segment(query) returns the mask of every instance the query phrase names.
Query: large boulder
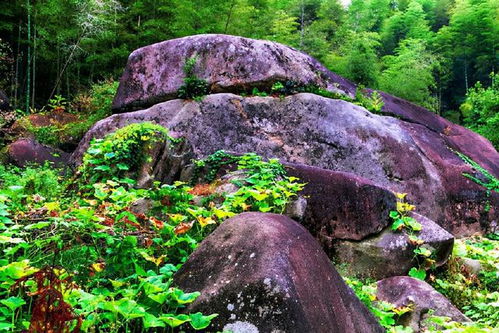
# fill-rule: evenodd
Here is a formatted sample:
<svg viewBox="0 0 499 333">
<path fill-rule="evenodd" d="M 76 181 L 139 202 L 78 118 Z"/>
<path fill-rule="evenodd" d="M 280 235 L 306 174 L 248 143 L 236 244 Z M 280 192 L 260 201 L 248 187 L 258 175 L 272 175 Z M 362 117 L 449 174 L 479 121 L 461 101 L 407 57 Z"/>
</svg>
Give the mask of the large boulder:
<svg viewBox="0 0 499 333">
<path fill-rule="evenodd" d="M 399 318 L 399 324 L 406 326 L 410 326 L 415 332 L 419 332 L 423 330 L 425 326 L 425 321 L 430 313 L 435 316 L 449 317 L 452 321 L 465 322 L 470 320 L 463 314 L 448 300 L 441 294 L 435 290 L 426 282 L 413 278 L 405 276 L 395 276 L 377 282 L 377 298 L 382 301 L 388 302 L 393 304 L 397 307 L 404 307 L 409 306 L 413 309 Z"/>
<path fill-rule="evenodd" d="M 148 107 L 154 104 L 176 98 L 178 90 L 183 83 L 184 76 L 183 69 L 186 60 L 192 57 L 197 57 L 196 75 L 207 81 L 211 92 L 250 92 L 252 88 L 268 91 L 276 81 L 293 81 L 300 85 L 314 85 L 353 97 L 355 93 L 355 86 L 343 78 L 331 72 L 313 58 L 290 47 L 270 41 L 257 40 L 234 36 L 214 34 L 215 35 L 199 35 L 165 41 L 138 49 L 130 55 L 113 104 L 113 110 L 120 111 Z"/>
<path fill-rule="evenodd" d="M 416 245 L 410 242 L 408 235 L 404 232 L 394 231 L 389 227 L 377 235 L 370 237 L 359 242 L 343 240 L 336 241 L 333 245 L 335 262 L 345 264 L 348 275 L 359 276 L 357 277 L 379 279 L 399 275 L 406 275 L 410 269 L 418 264 L 416 260 L 414 252 Z M 425 217 L 418 214 L 411 214 L 421 225 L 422 229 L 416 236 L 424 242 L 423 246 L 432 252 L 432 258 L 434 258 L 436 267 L 442 266 L 447 260 L 452 251 L 454 241 L 454 237 L 434 222 Z"/>
<path fill-rule="evenodd" d="M 301 220 L 302 224 L 320 241 L 326 251 L 331 250 L 334 239 L 353 240 L 361 240 L 371 235 L 376 234 L 391 223 L 389 212 L 396 209 L 396 199 L 394 194 L 390 191 L 377 185 L 366 179 L 351 173 L 333 171 L 305 165 L 287 163 L 286 168 L 288 175 L 299 178 L 301 183 L 305 183 L 304 189 L 300 192 L 300 196 L 306 198 L 307 203 L 304 215 Z"/>
<path fill-rule="evenodd" d="M 461 235 L 490 230 L 498 221 L 499 194 L 495 192 L 489 194 L 485 188 L 463 176 L 462 172 L 477 173 L 447 147 L 447 143 L 440 134 L 422 125 L 406 122 L 397 118 L 375 115 L 361 107 L 341 100 L 330 99 L 307 93 L 301 93 L 284 98 L 260 97 L 243 97 L 231 94 L 215 94 L 207 96 L 200 102 L 179 100 L 164 102 L 145 110 L 114 115 L 99 122 L 88 132 L 72 156 L 72 163 L 78 164 L 91 139 L 100 137 L 128 124 L 146 121 L 155 122 L 169 129 L 172 135 L 185 138 L 191 143 L 195 158 L 204 157 L 220 149 L 242 153 L 254 152 L 267 157 L 276 157 L 285 162 L 305 164 L 331 170 L 353 173 L 389 190 L 409 193 L 408 200 L 417 206 L 418 211 L 454 234 Z M 488 146 L 477 141 L 476 151 L 487 150 Z M 489 157 L 499 165 L 499 156 L 497 152 Z"/>
<path fill-rule="evenodd" d="M 212 329 L 220 331 L 230 329 L 234 332 L 342 332 L 384 332 L 376 320 L 344 282 L 316 241 L 301 225 L 282 215 L 257 213 L 244 213 L 227 220 L 205 239 L 173 278 L 176 284 L 187 292 L 200 291 L 201 295 L 184 310 L 190 312 L 219 313 L 218 317 L 214 319 Z"/>
<path fill-rule="evenodd" d="M 53 162 L 58 167 L 65 167 L 69 158 L 69 154 L 57 149 L 43 145 L 32 139 L 20 139 L 8 145 L 8 152 L 9 162 L 10 162 L 20 167 L 23 167 L 29 164 L 42 164 L 46 162 Z"/>
</svg>

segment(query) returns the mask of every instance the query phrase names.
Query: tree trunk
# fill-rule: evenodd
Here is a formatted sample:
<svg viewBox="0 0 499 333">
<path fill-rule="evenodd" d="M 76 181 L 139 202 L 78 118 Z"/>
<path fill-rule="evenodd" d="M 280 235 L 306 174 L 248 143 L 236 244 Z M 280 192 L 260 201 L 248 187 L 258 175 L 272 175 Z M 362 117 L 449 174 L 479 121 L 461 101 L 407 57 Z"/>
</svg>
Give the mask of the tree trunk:
<svg viewBox="0 0 499 333">
<path fill-rule="evenodd" d="M 226 24 L 225 22 L 224 34 L 228 33 L 227 32 L 230 21 L 232 14 L 233 11 L 236 3 L 236 0 L 232 0 L 227 17 Z"/>
<path fill-rule="evenodd" d="M 36 19 L 34 23 L 33 42 L 33 55 L 32 74 L 32 86 L 31 103 L 31 107 L 34 108 L 35 104 L 35 96 L 36 76 L 36 41 L 37 43 L 36 34 Z"/>
<path fill-rule="evenodd" d="M 30 2 L 31 1 L 27 0 L 27 40 L 28 44 L 27 49 L 27 67 L 26 74 L 27 72 L 26 87 L 26 97 L 25 101 L 26 101 L 25 109 L 27 114 L 30 112 L 30 97 L 31 81 L 30 83 L 31 77 L 31 22 L 31 11 Z"/>
<path fill-rule="evenodd" d="M 21 57 L 20 50 L 21 30 L 22 21 L 20 19 L 19 21 L 18 29 L 17 50 L 16 55 L 15 76 L 14 97 L 14 109 L 18 109 L 18 99 L 19 79 L 19 61 Z"/>
<path fill-rule="evenodd" d="M 304 29 L 304 22 L 305 8 L 304 0 L 301 0 L 301 7 L 300 32 L 300 48 L 303 49 Z"/>
</svg>

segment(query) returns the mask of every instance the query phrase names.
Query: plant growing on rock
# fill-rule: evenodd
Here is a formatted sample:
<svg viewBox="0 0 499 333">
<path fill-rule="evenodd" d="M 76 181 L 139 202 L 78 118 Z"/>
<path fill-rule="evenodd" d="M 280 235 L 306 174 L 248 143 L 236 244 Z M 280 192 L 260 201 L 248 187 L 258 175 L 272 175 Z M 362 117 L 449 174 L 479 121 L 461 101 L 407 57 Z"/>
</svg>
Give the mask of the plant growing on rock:
<svg viewBox="0 0 499 333">
<path fill-rule="evenodd" d="M 197 61 L 197 57 L 192 57 L 187 59 L 184 65 L 183 70 L 185 76 L 183 85 L 179 88 L 177 93 L 179 98 L 186 99 L 193 99 L 195 100 L 200 99 L 208 93 L 209 89 L 207 81 L 199 78 L 195 75 L 194 71 Z"/>
<path fill-rule="evenodd" d="M 390 216 L 393 221 L 391 229 L 395 231 L 405 231 L 409 240 L 409 243 L 415 246 L 414 252 L 416 259 L 422 258 L 423 262 L 419 264 L 419 268 L 413 267 L 409 272 L 409 276 L 423 280 L 426 278 L 426 269 L 430 267 L 434 264 L 434 260 L 431 258 L 433 254 L 431 250 L 424 246 L 424 241 L 417 236 L 417 233 L 422 230 L 422 226 L 414 217 L 410 216 L 410 212 L 414 210 L 415 206 L 405 202 L 406 193 L 396 193 L 397 200 L 397 206 L 396 211 L 391 211 Z"/>
<path fill-rule="evenodd" d="M 147 123 L 133 124 L 120 129 L 102 139 L 93 140 L 87 152 L 84 156 L 82 165 L 79 169 L 79 175 L 84 183 L 93 183 L 113 179 L 119 179 L 123 178 L 128 174 L 132 174 L 138 172 L 137 168 L 148 158 L 146 154 L 153 144 L 164 141 L 167 144 L 176 140 L 169 136 L 166 129 L 162 126 L 145 122 Z"/>
</svg>

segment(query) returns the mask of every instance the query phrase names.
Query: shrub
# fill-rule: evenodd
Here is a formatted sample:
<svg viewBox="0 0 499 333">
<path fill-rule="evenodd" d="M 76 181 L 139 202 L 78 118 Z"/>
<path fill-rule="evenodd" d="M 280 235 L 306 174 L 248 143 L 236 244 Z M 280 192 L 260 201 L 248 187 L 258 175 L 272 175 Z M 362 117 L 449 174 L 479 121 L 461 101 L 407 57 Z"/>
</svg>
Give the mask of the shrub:
<svg viewBox="0 0 499 333">
<path fill-rule="evenodd" d="M 83 182 L 92 184 L 97 182 L 115 178 L 124 178 L 126 175 L 135 173 L 140 165 L 144 162 L 147 157 L 145 153 L 152 144 L 159 141 L 175 141 L 168 134 L 166 129 L 159 125 L 147 122 L 132 124 L 117 130 L 116 132 L 109 134 L 104 139 L 94 139 L 91 143 L 89 148 L 83 158 L 83 162 L 79 170 Z"/>
<path fill-rule="evenodd" d="M 196 100 L 201 98 L 209 92 L 208 85 L 207 81 L 199 78 L 194 74 L 194 70 L 197 62 L 197 57 L 193 57 L 186 60 L 183 70 L 185 76 L 183 85 L 179 89 L 177 93 L 179 98 L 186 99 L 194 99 Z"/>
</svg>

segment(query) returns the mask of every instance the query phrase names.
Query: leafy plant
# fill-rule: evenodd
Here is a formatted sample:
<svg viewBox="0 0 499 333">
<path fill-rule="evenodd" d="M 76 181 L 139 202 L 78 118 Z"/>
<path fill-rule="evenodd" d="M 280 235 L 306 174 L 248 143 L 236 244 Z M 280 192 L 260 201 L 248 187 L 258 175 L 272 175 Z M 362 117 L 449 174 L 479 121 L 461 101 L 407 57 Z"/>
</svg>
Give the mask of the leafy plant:
<svg viewBox="0 0 499 333">
<path fill-rule="evenodd" d="M 197 57 L 192 57 L 187 59 L 184 65 L 183 70 L 185 77 L 183 80 L 183 85 L 179 89 L 177 93 L 178 97 L 184 99 L 194 99 L 196 100 L 201 98 L 209 92 L 209 89 L 207 81 L 199 78 L 195 75 L 194 71 L 197 61 Z"/>
<path fill-rule="evenodd" d="M 422 230 L 422 226 L 414 217 L 410 216 L 410 212 L 414 210 L 415 206 L 405 202 L 406 193 L 396 193 L 397 201 L 396 211 L 391 211 L 389 214 L 393 221 L 391 229 L 395 231 L 403 231 L 407 233 L 408 240 L 411 245 L 415 246 L 414 250 L 413 250 L 415 257 L 419 264 L 418 268 L 414 267 L 408 272 L 409 276 L 423 280 L 426 278 L 426 269 L 433 267 L 434 262 L 432 249 L 425 246 L 424 241 L 417 236 L 417 233 Z"/>
<path fill-rule="evenodd" d="M 499 73 L 491 73 L 490 76 L 491 83 L 489 87 L 484 87 L 481 82 L 477 82 L 474 87 L 470 88 L 466 94 L 466 98 L 463 104 L 461 104 L 460 109 L 464 118 L 464 122 L 466 126 L 489 139 L 496 148 L 499 148 L 499 135 L 497 129 L 499 126 Z"/>
<path fill-rule="evenodd" d="M 463 239 L 456 239 L 452 255 L 447 264 L 446 270 L 439 272 L 430 279 L 434 287 L 443 294 L 455 305 L 469 317 L 475 321 L 477 326 L 481 328 L 492 327 L 496 329 L 499 328 L 499 277 L 497 273 L 499 269 L 499 241 L 479 236 Z M 469 266 L 465 264 L 465 260 L 478 260 L 481 266 L 481 270 L 477 272 L 470 270 Z"/>
<path fill-rule="evenodd" d="M 92 141 L 89 148 L 83 158 L 83 162 L 78 171 L 82 181 L 86 183 L 105 182 L 106 180 L 123 178 L 127 175 L 132 175 L 139 170 L 136 169 L 147 159 L 147 151 L 152 148 L 153 144 L 164 141 L 166 145 L 175 140 L 167 134 L 166 128 L 156 124 L 145 122 L 138 124 L 132 124 L 120 129 L 115 132 L 108 135 L 103 139 L 96 139 Z"/>
<path fill-rule="evenodd" d="M 62 96 L 60 95 L 56 95 L 51 99 L 49 100 L 48 105 L 52 112 L 53 111 L 66 111 L 68 104 L 67 100 Z"/>
<path fill-rule="evenodd" d="M 375 281 L 364 281 L 354 278 L 348 277 L 344 277 L 345 282 L 351 287 L 357 296 L 362 302 L 374 315 L 378 320 L 381 326 L 387 329 L 389 332 L 398 333 L 406 332 L 411 333 L 412 329 L 407 330 L 402 326 L 396 324 L 397 320 L 405 313 L 412 311 L 411 307 L 402 307 L 398 308 L 390 303 L 378 300 L 376 294 L 377 289 Z"/>
<path fill-rule="evenodd" d="M 458 155 L 464 162 L 472 167 L 476 171 L 481 174 L 481 177 L 479 178 L 468 173 L 463 173 L 463 176 L 486 188 L 488 192 L 492 191 L 499 192 L 499 179 L 496 178 L 489 172 L 476 162 L 469 157 L 464 154 L 457 151 L 453 152 Z"/>
<path fill-rule="evenodd" d="M 469 157 L 464 154 L 454 150 L 452 150 L 455 154 L 459 156 L 464 162 L 472 167 L 480 176 L 475 176 L 468 173 L 463 173 L 463 176 L 482 186 L 486 189 L 487 197 L 490 197 L 491 191 L 499 192 L 499 179 L 498 179 L 476 162 Z M 489 211 L 490 207 L 490 202 L 491 201 L 487 200 L 485 208 L 486 211 Z"/>
<path fill-rule="evenodd" d="M 202 240 L 221 222 L 239 212 L 249 210 L 282 212 L 286 204 L 303 187 L 293 178 L 288 178 L 282 165 L 276 160 L 265 160 L 254 154 L 235 156 L 219 152 L 197 163 L 200 169 L 198 180 L 205 181 L 207 175 L 213 182 L 189 185 L 185 183 L 164 184 L 156 183 L 149 189 L 135 189 L 133 179 L 123 178 L 133 171 L 134 158 L 148 158 L 136 153 L 156 139 L 169 140 L 166 130 L 154 124 L 131 124 L 93 145 L 87 151 L 80 188 L 67 187 L 61 199 L 66 182 L 50 166 L 22 169 L 1 166 L 0 197 L 0 269 L 0 326 L 3 330 L 17 331 L 27 330 L 88 331 L 112 332 L 125 331 L 142 332 L 170 328 L 205 330 L 217 314 L 185 313 L 185 307 L 199 296 L 199 292 L 187 293 L 175 287 L 172 277 Z M 221 183 L 219 171 L 233 180 L 237 190 L 231 193 L 214 193 L 212 189 Z M 131 205 L 138 200 L 149 200 L 152 208 L 146 214 L 134 212 Z M 34 177 L 49 170 L 54 173 L 42 179 Z M 111 169 L 119 163 L 124 163 L 128 168 Z M 104 170 L 98 166 L 111 166 Z"/>
</svg>

